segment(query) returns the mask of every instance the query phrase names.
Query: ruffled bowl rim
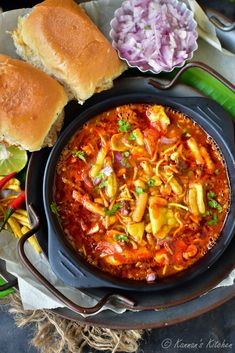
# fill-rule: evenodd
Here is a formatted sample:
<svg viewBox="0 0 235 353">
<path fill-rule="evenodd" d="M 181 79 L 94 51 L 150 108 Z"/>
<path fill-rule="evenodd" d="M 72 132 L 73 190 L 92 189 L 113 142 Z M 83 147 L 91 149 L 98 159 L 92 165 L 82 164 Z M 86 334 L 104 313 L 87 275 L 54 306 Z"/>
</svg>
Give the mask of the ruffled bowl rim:
<svg viewBox="0 0 235 353">
<path fill-rule="evenodd" d="M 129 61 L 129 60 L 122 56 L 118 48 L 114 39 L 117 32 L 114 30 L 113 25 L 117 19 L 125 4 L 132 2 L 132 0 L 127 0 L 122 3 L 122 6 L 115 10 L 114 15 L 114 16 L 110 22 L 111 29 L 109 33 L 109 35 L 112 41 L 112 45 L 117 51 L 118 55 L 121 60 L 125 61 L 129 68 L 137 69 L 143 73 L 150 73 L 157 74 L 165 72 L 168 73 L 173 71 L 174 69 L 183 67 L 187 61 L 190 61 L 193 57 L 194 53 L 198 48 L 197 39 L 198 41 L 198 33 L 196 29 L 197 27 L 197 23 L 193 15 L 193 11 L 188 8 L 186 4 L 182 2 L 182 3 L 177 0 L 168 0 L 168 3 L 172 2 L 180 4 L 184 10 L 185 12 L 185 10 L 192 14 L 192 23 L 195 25 L 193 30 L 191 31 L 195 33 L 195 40 L 193 48 L 183 62 L 179 64 L 174 65 L 172 68 L 159 70 L 158 71 L 151 69 L 144 69 L 140 66 L 136 65 L 132 65 Z"/>
</svg>

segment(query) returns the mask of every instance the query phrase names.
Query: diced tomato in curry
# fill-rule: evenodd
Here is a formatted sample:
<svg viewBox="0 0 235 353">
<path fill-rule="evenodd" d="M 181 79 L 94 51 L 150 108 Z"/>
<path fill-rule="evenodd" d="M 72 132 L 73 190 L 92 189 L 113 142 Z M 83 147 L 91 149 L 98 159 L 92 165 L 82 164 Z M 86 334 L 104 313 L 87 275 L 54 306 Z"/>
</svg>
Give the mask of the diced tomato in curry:
<svg viewBox="0 0 235 353">
<path fill-rule="evenodd" d="M 220 235 L 228 211 L 230 192 L 226 168 L 218 148 L 214 142 L 203 129 L 186 116 L 167 107 L 149 104 L 131 104 L 114 108 L 99 115 L 88 122 L 78 131 L 64 149 L 57 165 L 55 187 L 55 201 L 58 207 L 60 219 L 66 236 L 76 250 L 90 263 L 116 277 L 152 281 L 159 278 L 170 276 L 189 267 L 204 255 Z"/>
</svg>

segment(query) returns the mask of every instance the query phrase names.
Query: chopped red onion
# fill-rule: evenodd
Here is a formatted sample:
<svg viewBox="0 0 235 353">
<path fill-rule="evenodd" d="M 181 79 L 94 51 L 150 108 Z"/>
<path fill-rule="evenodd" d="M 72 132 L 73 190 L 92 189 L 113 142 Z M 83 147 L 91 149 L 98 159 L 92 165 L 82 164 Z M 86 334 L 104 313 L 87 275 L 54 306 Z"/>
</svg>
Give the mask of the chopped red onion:
<svg viewBox="0 0 235 353">
<path fill-rule="evenodd" d="M 116 243 L 114 246 L 115 250 L 119 253 L 122 253 L 123 252 L 122 247 L 118 244 Z"/>
<path fill-rule="evenodd" d="M 115 152 L 114 155 L 115 155 L 115 159 L 119 162 L 121 162 L 122 158 L 122 156 L 120 152 Z"/>
<path fill-rule="evenodd" d="M 123 3 L 122 7 L 115 12 L 115 17 L 111 23 L 112 28 L 111 35 L 114 47 L 118 50 L 121 58 L 126 59 L 131 66 L 137 66 L 144 71 L 149 70 L 153 70 L 157 73 L 161 71 L 170 71 L 176 66 L 180 66 L 188 59 L 192 57 L 192 53 L 197 47 L 196 41 L 197 37 L 196 27 L 196 23 L 193 18 L 193 13 L 188 9 L 184 3 L 181 3 L 176 0 L 128 0 Z"/>
<path fill-rule="evenodd" d="M 106 175 L 106 176 L 110 176 L 112 174 L 113 170 L 111 166 L 107 166 L 100 171 Z"/>
<path fill-rule="evenodd" d="M 104 257 L 108 255 L 112 255 L 116 253 L 116 251 L 114 245 L 113 245 L 108 242 L 104 242 L 106 241 L 98 243 L 97 248 L 96 246 L 97 251 L 101 251 L 100 255 L 98 256 L 103 257 Z"/>
<path fill-rule="evenodd" d="M 155 281 L 156 277 L 155 273 L 148 273 L 146 276 L 146 280 L 147 282 L 151 282 Z"/>
<path fill-rule="evenodd" d="M 168 144 L 167 145 L 175 143 L 177 140 L 177 138 L 176 137 L 168 138 L 164 136 L 163 135 L 160 139 L 160 142 L 164 144 Z"/>
<path fill-rule="evenodd" d="M 98 184 L 100 184 L 101 180 L 101 178 L 94 178 L 93 182 L 96 187 Z"/>
<path fill-rule="evenodd" d="M 124 216 L 126 216 L 130 213 L 128 211 L 124 209 L 122 212 L 123 217 Z"/>
</svg>

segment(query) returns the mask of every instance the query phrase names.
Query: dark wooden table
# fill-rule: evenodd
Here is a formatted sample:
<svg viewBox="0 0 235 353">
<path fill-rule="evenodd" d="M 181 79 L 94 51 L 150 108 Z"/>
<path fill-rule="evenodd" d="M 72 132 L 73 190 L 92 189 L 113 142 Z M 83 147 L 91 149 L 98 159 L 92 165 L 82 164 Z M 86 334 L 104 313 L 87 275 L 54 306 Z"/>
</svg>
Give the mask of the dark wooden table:
<svg viewBox="0 0 235 353">
<path fill-rule="evenodd" d="M 193 352 L 210 353 L 208 352 L 229 353 L 235 353 L 235 298 L 213 311 L 186 322 L 169 327 L 153 330 L 149 333 L 145 333 L 139 352 L 150 353 L 161 353 L 166 352 L 170 353 L 183 352 L 188 353 Z M 32 335 L 33 328 L 30 324 L 27 328 L 21 329 L 16 328 L 13 318 L 9 315 L 7 305 L 0 307 L 0 353 L 36 353 L 37 351 L 30 344 L 30 339 Z M 216 9 L 222 13 L 235 20 L 235 0 L 202 0 L 198 2 L 203 6 L 208 6 Z M 16 1 L 12 2 L 8 1 L 0 1 L 0 6 L 5 10 L 21 7 L 29 7 L 39 1 Z M 197 345 L 197 349 L 192 347 Z M 186 345 L 191 344 L 191 347 Z"/>
</svg>

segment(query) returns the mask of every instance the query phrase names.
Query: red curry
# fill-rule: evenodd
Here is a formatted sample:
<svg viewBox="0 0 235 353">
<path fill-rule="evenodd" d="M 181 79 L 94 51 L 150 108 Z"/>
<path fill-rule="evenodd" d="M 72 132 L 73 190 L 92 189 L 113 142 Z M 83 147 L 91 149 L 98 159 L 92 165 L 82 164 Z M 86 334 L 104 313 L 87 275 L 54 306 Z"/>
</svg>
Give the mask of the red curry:
<svg viewBox="0 0 235 353">
<path fill-rule="evenodd" d="M 221 155 L 214 141 L 195 123 L 187 117 L 167 107 L 149 104 L 132 104 L 121 106 L 102 113 L 84 125 L 74 136 L 62 152 L 56 170 L 55 193 L 56 210 L 59 214 L 65 234 L 76 250 L 90 263 L 116 277 L 151 281 L 174 274 L 189 267 L 205 254 L 218 238 L 224 223 L 229 205 L 229 184 L 226 169 Z"/>
</svg>

